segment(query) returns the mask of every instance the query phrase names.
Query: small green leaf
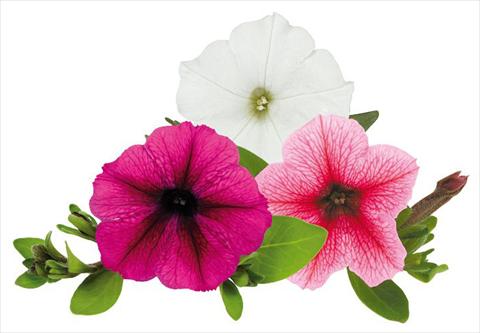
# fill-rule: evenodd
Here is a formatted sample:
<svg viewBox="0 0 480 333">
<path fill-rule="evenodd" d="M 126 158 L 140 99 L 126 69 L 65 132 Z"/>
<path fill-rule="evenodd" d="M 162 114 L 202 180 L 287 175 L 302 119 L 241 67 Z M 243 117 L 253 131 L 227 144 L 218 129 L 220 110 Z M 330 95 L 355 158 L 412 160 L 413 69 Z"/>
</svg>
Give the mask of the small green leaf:
<svg viewBox="0 0 480 333">
<path fill-rule="evenodd" d="M 249 277 L 248 272 L 244 269 L 241 267 L 239 267 L 235 273 L 231 276 L 232 281 L 238 286 L 240 287 L 244 287 L 248 285 L 250 280 Z"/>
<path fill-rule="evenodd" d="M 354 119 L 355 120 L 363 127 L 365 131 L 369 129 L 378 118 L 379 116 L 379 112 L 377 111 L 369 111 L 371 112 L 367 112 L 358 114 L 350 115 L 350 119 Z"/>
<path fill-rule="evenodd" d="M 282 216 L 274 216 L 272 220 L 272 225 L 266 232 L 262 246 L 257 251 L 257 255 L 248 261 L 249 270 L 265 277 L 260 283 L 266 283 L 273 282 L 287 278 L 305 266 L 321 249 L 327 237 L 327 231 L 322 228 L 295 218 Z"/>
<path fill-rule="evenodd" d="M 56 260 L 66 262 L 66 258 L 55 248 L 51 240 L 52 231 L 49 231 L 45 239 L 45 246 L 49 255 Z"/>
<path fill-rule="evenodd" d="M 410 275 L 423 282 L 427 283 L 431 281 L 434 277 L 437 274 L 448 270 L 448 266 L 446 264 L 438 265 L 434 263 L 426 262 L 419 265 L 415 266 L 406 267 L 405 269 Z"/>
<path fill-rule="evenodd" d="M 427 260 L 427 256 L 434 251 L 434 249 L 430 249 L 428 250 L 423 252 L 408 254 L 404 261 L 406 267 L 410 265 L 418 265 L 426 261 Z"/>
<path fill-rule="evenodd" d="M 69 211 L 72 213 L 77 213 L 81 211 L 81 209 L 77 205 L 72 203 L 72 204 L 69 205 Z"/>
<path fill-rule="evenodd" d="M 26 268 L 30 268 L 32 267 L 34 263 L 34 259 L 32 258 L 29 258 L 25 259 L 22 263 Z"/>
<path fill-rule="evenodd" d="M 68 221 L 73 225 L 81 232 L 89 236 L 94 237 L 96 232 L 96 229 L 92 226 L 91 221 L 90 221 L 79 213 L 73 213 L 68 216 Z"/>
<path fill-rule="evenodd" d="M 37 288 L 41 286 L 46 283 L 47 279 L 45 277 L 39 276 L 36 275 L 28 272 L 25 272 L 16 279 L 15 284 L 21 287 L 30 289 Z"/>
<path fill-rule="evenodd" d="M 67 226 L 62 224 L 58 224 L 57 227 L 59 230 L 65 233 L 73 235 L 92 241 L 96 241 L 94 237 L 89 236 L 85 234 L 84 234 L 78 230 Z"/>
<path fill-rule="evenodd" d="M 232 319 L 237 320 L 241 317 L 243 309 L 243 301 L 238 289 L 230 280 L 225 280 L 220 286 L 220 293 L 226 310 Z"/>
<path fill-rule="evenodd" d="M 365 305 L 374 312 L 383 317 L 389 320 L 401 322 L 403 323 L 407 321 L 409 316 L 409 307 L 408 300 L 400 287 L 398 287 L 392 280 L 387 280 L 375 287 L 370 287 L 352 271 L 348 270 L 349 279 L 356 294 L 361 301 Z"/>
<path fill-rule="evenodd" d="M 67 257 L 68 255 L 67 262 L 68 268 L 68 272 L 73 273 L 84 273 L 93 272 L 97 269 L 84 263 L 73 254 L 73 253 L 66 242 Z"/>
<path fill-rule="evenodd" d="M 118 299 L 121 293 L 123 282 L 122 276 L 114 272 L 106 270 L 103 270 L 97 273 L 90 274 L 80 285 L 76 290 L 71 299 L 70 308 L 74 314 L 89 315 L 98 314 L 104 312 L 113 306 Z"/>
<path fill-rule="evenodd" d="M 399 239 L 404 240 L 414 238 L 418 238 L 426 235 L 430 232 L 429 231 L 427 227 L 428 226 L 417 224 L 402 228 L 398 231 Z"/>
<path fill-rule="evenodd" d="M 403 209 L 398 215 L 396 219 L 397 226 L 397 230 L 402 227 L 412 213 L 412 209 L 410 207 L 406 207 L 408 208 Z"/>
<path fill-rule="evenodd" d="M 33 255 L 31 249 L 33 245 L 37 245 L 38 244 L 42 245 L 44 244 L 44 240 L 39 238 L 18 238 L 20 239 L 14 239 L 13 244 L 15 248 L 23 257 L 27 259 L 29 258 L 33 258 Z"/>
<path fill-rule="evenodd" d="M 166 117 L 164 118 L 166 122 L 173 126 L 176 126 L 182 124 L 178 121 L 170 119 L 172 118 Z"/>
<path fill-rule="evenodd" d="M 258 175 L 268 164 L 267 162 L 266 162 L 261 158 L 253 153 L 242 147 L 238 146 L 238 148 L 240 156 L 240 165 L 246 168 L 254 177 Z"/>
<path fill-rule="evenodd" d="M 59 269 L 68 268 L 68 265 L 66 263 L 54 261 L 56 260 L 47 260 L 45 263 L 46 266 L 51 268 L 55 268 Z"/>
</svg>

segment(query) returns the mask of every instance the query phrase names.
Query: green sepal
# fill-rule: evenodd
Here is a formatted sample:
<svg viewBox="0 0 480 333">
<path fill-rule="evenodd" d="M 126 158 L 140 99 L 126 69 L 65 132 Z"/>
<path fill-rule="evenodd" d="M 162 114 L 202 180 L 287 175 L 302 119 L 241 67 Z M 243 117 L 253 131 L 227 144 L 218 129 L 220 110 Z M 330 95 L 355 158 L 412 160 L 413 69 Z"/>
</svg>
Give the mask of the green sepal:
<svg viewBox="0 0 480 333">
<path fill-rule="evenodd" d="M 71 313 L 83 315 L 95 315 L 106 311 L 114 305 L 120 296 L 122 290 L 123 280 L 121 276 L 117 273 L 103 269 L 97 273 L 91 274 L 81 283 L 74 293 L 71 299 L 70 305 Z"/>
<path fill-rule="evenodd" d="M 25 267 L 30 269 L 31 268 L 33 267 L 34 263 L 34 259 L 32 258 L 28 258 L 24 260 L 23 259 L 22 263 Z"/>
<path fill-rule="evenodd" d="M 413 225 L 401 229 L 398 233 L 399 236 L 401 240 L 405 240 L 414 238 L 418 238 L 426 235 L 430 232 L 429 231 L 427 227 L 423 225 Z"/>
<path fill-rule="evenodd" d="M 96 241 L 95 238 L 85 234 L 76 229 L 72 228 L 62 224 L 57 224 L 57 228 L 61 231 L 65 233 L 77 236 L 94 242 Z"/>
<path fill-rule="evenodd" d="M 39 263 L 35 263 L 35 274 L 39 276 L 45 277 L 47 276 L 47 272 L 46 272 L 44 267 L 43 265 Z"/>
<path fill-rule="evenodd" d="M 15 248 L 25 259 L 32 258 L 33 258 L 33 255 L 31 249 L 33 245 L 42 245 L 44 244 L 44 240 L 39 238 L 18 238 L 13 241 L 13 244 Z"/>
<path fill-rule="evenodd" d="M 66 262 L 66 258 L 55 248 L 51 240 L 52 231 L 51 231 L 49 232 L 48 232 L 46 237 L 45 240 L 45 246 L 49 255 L 54 259 L 58 261 Z"/>
<path fill-rule="evenodd" d="M 267 166 L 268 166 L 268 163 L 261 158 L 255 154 L 244 148 L 239 146 L 237 146 L 239 152 L 240 158 L 240 165 L 244 167 L 249 171 L 251 175 L 255 177 L 256 176 Z"/>
<path fill-rule="evenodd" d="M 258 256 L 258 253 L 256 252 L 252 252 L 251 254 L 243 256 L 241 256 L 240 260 L 238 265 L 245 265 L 247 264 L 257 256 Z"/>
<path fill-rule="evenodd" d="M 409 207 L 408 207 L 404 209 L 397 215 L 396 222 L 397 226 L 397 230 L 401 228 L 410 216 L 412 213 L 412 209 Z"/>
<path fill-rule="evenodd" d="M 67 258 L 68 272 L 71 273 L 90 273 L 94 272 L 98 269 L 84 263 L 74 255 L 70 248 L 69 247 L 67 242 L 66 244 Z"/>
<path fill-rule="evenodd" d="M 73 213 L 68 216 L 68 221 L 73 225 L 81 232 L 89 236 L 94 237 L 95 237 L 96 229 L 87 218 L 83 216 L 78 213 Z"/>
<path fill-rule="evenodd" d="M 62 262 L 58 262 L 54 260 L 50 259 L 45 262 L 45 266 L 49 267 L 50 268 L 64 269 L 68 268 L 68 265 L 66 263 Z"/>
<path fill-rule="evenodd" d="M 220 293 L 226 310 L 229 315 L 232 319 L 236 321 L 241 317 L 243 310 L 243 301 L 240 293 L 238 289 L 232 281 L 226 279 L 220 286 Z"/>
<path fill-rule="evenodd" d="M 15 284 L 23 288 L 33 289 L 41 286 L 47 282 L 47 280 L 45 277 L 36 275 L 31 273 L 27 271 L 22 274 L 16 279 Z"/>
<path fill-rule="evenodd" d="M 368 112 L 350 115 L 349 119 L 353 119 L 355 120 L 363 127 L 365 131 L 369 129 L 378 118 L 379 116 L 379 112 L 377 111 L 370 111 Z"/>
<path fill-rule="evenodd" d="M 407 255 L 404 261 L 404 263 L 406 267 L 410 265 L 418 265 L 426 261 L 427 260 L 427 256 L 434 251 L 434 249 L 430 249 L 428 250 L 423 252 L 413 253 Z"/>
<path fill-rule="evenodd" d="M 374 312 L 386 319 L 403 323 L 407 322 L 409 315 L 409 305 L 408 300 L 402 289 L 391 280 L 387 280 L 375 287 L 370 287 L 359 277 L 354 273 L 348 269 L 347 269 L 350 282 L 357 296 L 361 302 Z"/>
</svg>

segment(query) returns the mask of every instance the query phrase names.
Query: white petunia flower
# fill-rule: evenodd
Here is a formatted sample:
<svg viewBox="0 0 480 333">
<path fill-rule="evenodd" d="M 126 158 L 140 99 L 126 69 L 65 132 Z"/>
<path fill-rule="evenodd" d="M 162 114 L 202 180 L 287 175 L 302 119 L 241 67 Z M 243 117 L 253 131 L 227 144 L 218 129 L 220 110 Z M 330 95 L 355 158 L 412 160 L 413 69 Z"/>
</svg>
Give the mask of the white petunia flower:
<svg viewBox="0 0 480 333">
<path fill-rule="evenodd" d="M 291 26 L 281 15 L 273 14 L 260 20 L 241 24 L 233 30 L 229 40 L 219 40 L 208 45 L 201 55 L 194 60 L 181 63 L 180 68 L 181 79 L 177 95 L 177 102 L 180 113 L 190 120 L 211 126 L 220 133 L 230 137 L 239 145 L 257 154 L 269 162 L 281 161 L 281 143 L 294 131 L 318 114 L 332 114 L 348 116 L 353 86 L 353 82 L 345 82 L 337 63 L 328 51 L 315 49 L 314 41 L 308 32 L 302 28 Z"/>
</svg>

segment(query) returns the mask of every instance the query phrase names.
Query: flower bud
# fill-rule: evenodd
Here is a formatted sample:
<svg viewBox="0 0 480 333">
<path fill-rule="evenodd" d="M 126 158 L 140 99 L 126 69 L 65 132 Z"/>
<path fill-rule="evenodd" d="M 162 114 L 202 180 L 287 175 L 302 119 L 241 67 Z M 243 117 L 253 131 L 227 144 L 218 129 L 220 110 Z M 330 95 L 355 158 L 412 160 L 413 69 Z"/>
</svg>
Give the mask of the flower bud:
<svg viewBox="0 0 480 333">
<path fill-rule="evenodd" d="M 47 260 L 51 258 L 50 257 L 47 250 L 44 245 L 38 244 L 34 245 L 33 245 L 31 249 L 32 251 L 33 257 L 36 263 L 43 263 Z"/>
<path fill-rule="evenodd" d="M 412 207 L 412 212 L 404 225 L 411 225 L 420 222 L 429 216 L 461 191 L 466 184 L 468 176 L 460 176 L 460 170 L 438 181 L 435 190 L 430 194 L 421 200 Z"/>
</svg>

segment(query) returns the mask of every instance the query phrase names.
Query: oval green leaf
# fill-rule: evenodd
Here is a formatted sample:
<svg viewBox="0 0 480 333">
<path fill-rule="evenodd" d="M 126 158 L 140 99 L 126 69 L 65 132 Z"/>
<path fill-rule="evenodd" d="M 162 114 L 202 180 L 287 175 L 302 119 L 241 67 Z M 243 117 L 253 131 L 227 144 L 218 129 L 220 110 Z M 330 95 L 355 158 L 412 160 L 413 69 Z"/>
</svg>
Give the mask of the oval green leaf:
<svg viewBox="0 0 480 333">
<path fill-rule="evenodd" d="M 258 156 L 253 153 L 242 147 L 238 146 L 238 150 L 240 155 L 240 165 L 248 169 L 248 170 L 254 177 L 258 175 L 268 164 L 268 163 Z"/>
<path fill-rule="evenodd" d="M 106 270 L 101 271 L 101 272 L 89 275 L 80 285 L 76 290 L 71 299 L 70 308 L 74 314 L 87 315 L 95 315 L 106 311 L 114 305 L 118 299 L 121 293 L 123 282 L 122 276 L 114 272 Z"/>
<path fill-rule="evenodd" d="M 403 323 L 407 321 L 409 316 L 409 305 L 408 300 L 402 289 L 391 280 L 387 280 L 375 287 L 369 287 L 363 280 L 350 270 L 348 270 L 349 279 L 354 290 L 361 302 L 374 312 L 386 319 Z"/>
<path fill-rule="evenodd" d="M 44 244 L 44 240 L 39 238 L 18 238 L 20 239 L 14 239 L 13 244 L 15 248 L 25 259 L 32 258 L 33 258 L 33 255 L 31 249 L 33 245 L 41 244 L 42 245 Z"/>
<path fill-rule="evenodd" d="M 30 289 L 37 288 L 41 286 L 46 283 L 47 279 L 44 277 L 40 276 L 27 272 L 25 272 L 16 279 L 15 284 L 21 287 Z"/>
<path fill-rule="evenodd" d="M 251 265 L 248 269 L 264 277 L 260 283 L 269 283 L 284 279 L 295 273 L 306 265 L 320 250 L 325 242 L 327 235 L 327 231 L 321 227 L 310 224 L 296 218 L 281 216 L 274 216 L 272 220 L 272 225 L 266 232 L 263 244 L 257 251 L 257 255 L 246 262 Z"/>
<path fill-rule="evenodd" d="M 225 280 L 220 286 L 220 293 L 226 310 L 229 315 L 232 319 L 237 320 L 241 317 L 243 309 L 243 301 L 238 289 L 230 280 Z"/>
<path fill-rule="evenodd" d="M 369 111 L 371 112 L 367 112 L 358 114 L 350 115 L 350 119 L 354 119 L 355 120 L 363 127 L 365 131 L 369 129 L 378 118 L 379 116 L 379 112 L 377 111 Z"/>
</svg>

